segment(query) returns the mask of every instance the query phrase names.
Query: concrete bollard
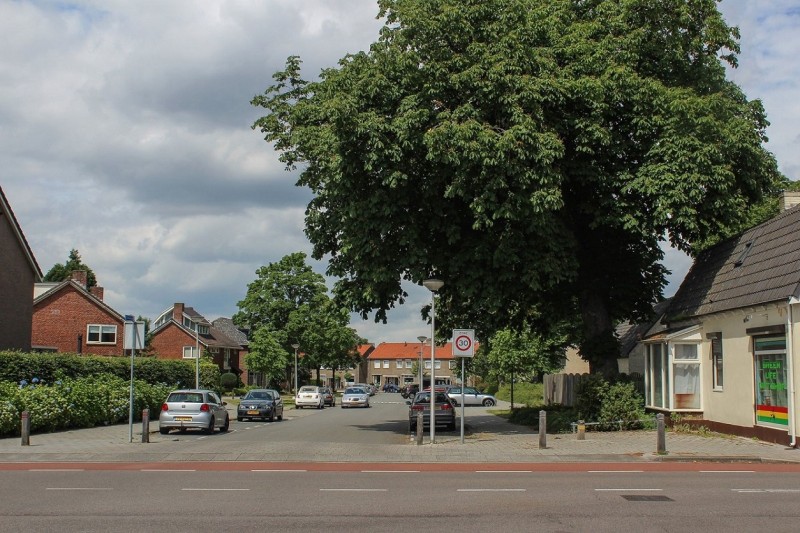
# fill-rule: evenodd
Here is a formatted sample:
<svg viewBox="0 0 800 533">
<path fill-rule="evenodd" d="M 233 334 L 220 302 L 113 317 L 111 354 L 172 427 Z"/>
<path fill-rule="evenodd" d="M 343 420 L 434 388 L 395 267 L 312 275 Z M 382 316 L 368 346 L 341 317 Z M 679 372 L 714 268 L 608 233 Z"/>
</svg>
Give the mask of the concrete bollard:
<svg viewBox="0 0 800 533">
<path fill-rule="evenodd" d="M 150 432 L 149 427 L 149 408 L 144 408 L 142 414 L 142 443 L 149 443 L 149 436 Z"/>
<path fill-rule="evenodd" d="M 21 445 L 26 446 L 30 445 L 30 419 L 28 410 L 21 413 Z"/>
<path fill-rule="evenodd" d="M 663 413 L 659 413 L 656 417 L 657 423 L 657 454 L 666 454 L 665 431 L 665 419 Z"/>
<path fill-rule="evenodd" d="M 585 424 L 584 420 L 579 420 L 577 424 L 577 440 L 585 440 Z"/>
<path fill-rule="evenodd" d="M 539 449 L 546 449 L 546 410 L 540 410 L 539 415 Z"/>
<path fill-rule="evenodd" d="M 422 445 L 423 441 L 424 429 L 424 421 L 423 412 L 419 411 L 417 414 L 416 433 L 416 445 Z"/>
</svg>

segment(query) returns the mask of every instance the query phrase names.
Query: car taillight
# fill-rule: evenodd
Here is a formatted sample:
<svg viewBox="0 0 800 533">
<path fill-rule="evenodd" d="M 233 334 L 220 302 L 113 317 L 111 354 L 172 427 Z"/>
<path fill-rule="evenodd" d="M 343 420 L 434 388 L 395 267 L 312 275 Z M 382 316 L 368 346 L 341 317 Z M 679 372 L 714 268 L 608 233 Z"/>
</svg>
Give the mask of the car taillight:
<svg viewBox="0 0 800 533">
<path fill-rule="evenodd" d="M 200 410 L 200 411 L 204 412 L 208 412 L 210 409 L 209 405 L 204 403 L 204 404 L 201 405 Z"/>
<path fill-rule="evenodd" d="M 169 408 L 168 407 L 167 403 L 163 403 L 161 407 L 161 410 L 164 411 L 168 411 Z"/>
<path fill-rule="evenodd" d="M 441 405 L 441 409 L 445 410 L 452 409 L 452 405 L 448 403 L 444 403 L 442 404 Z"/>
<path fill-rule="evenodd" d="M 420 405 L 415 405 L 411 407 L 411 410 L 418 411 L 422 411 L 424 410 L 424 406 Z"/>
</svg>

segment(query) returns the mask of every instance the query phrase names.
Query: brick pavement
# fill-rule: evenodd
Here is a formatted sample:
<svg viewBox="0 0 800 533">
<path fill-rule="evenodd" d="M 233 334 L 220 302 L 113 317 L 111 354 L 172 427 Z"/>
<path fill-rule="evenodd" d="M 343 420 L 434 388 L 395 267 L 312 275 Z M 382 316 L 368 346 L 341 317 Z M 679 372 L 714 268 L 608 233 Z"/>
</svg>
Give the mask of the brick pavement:
<svg viewBox="0 0 800 533">
<path fill-rule="evenodd" d="M 298 462 L 487 463 L 560 462 L 625 462 L 679 460 L 686 461 L 721 461 L 800 462 L 800 449 L 738 437 L 676 433 L 668 431 L 666 437 L 667 455 L 656 455 L 656 431 L 616 432 L 587 432 L 585 440 L 579 441 L 575 434 L 551 434 L 547 436 L 547 447 L 540 450 L 538 434 L 527 428 L 514 425 L 483 410 L 469 410 L 468 428 L 462 445 L 459 432 L 438 432 L 435 444 L 429 445 L 427 433 L 423 445 L 416 445 L 411 436 L 406 443 L 380 446 L 330 442 L 273 442 L 266 440 L 240 444 L 235 451 L 225 448 L 220 452 L 206 440 L 202 446 L 178 442 L 174 436 L 164 436 L 157 433 L 158 422 L 151 423 L 150 443 L 141 443 L 141 424 L 134 425 L 134 440 L 130 442 L 128 425 L 122 425 L 31 435 L 31 446 L 22 446 L 20 437 L 0 439 L 0 462 L 63 462 L 86 461 L 111 462 L 235 461 Z"/>
</svg>

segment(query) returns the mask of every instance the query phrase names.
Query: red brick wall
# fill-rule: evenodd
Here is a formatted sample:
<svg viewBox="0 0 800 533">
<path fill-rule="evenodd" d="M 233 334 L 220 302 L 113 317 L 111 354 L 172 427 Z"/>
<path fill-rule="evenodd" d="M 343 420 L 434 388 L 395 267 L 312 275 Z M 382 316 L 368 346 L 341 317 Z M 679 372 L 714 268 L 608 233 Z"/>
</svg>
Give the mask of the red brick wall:
<svg viewBox="0 0 800 533">
<path fill-rule="evenodd" d="M 123 356 L 123 321 L 119 319 L 91 301 L 89 295 L 68 284 L 56 294 L 45 299 L 34 306 L 33 313 L 31 343 L 35 346 L 55 347 L 59 352 L 76 352 L 78 348 L 78 335 L 81 335 L 82 353 L 110 356 Z M 117 325 L 116 344 L 87 344 L 88 324 Z"/>
<path fill-rule="evenodd" d="M 196 346 L 196 340 L 194 335 L 190 335 L 173 323 L 169 323 L 152 338 L 151 346 L 159 359 L 170 359 L 183 360 L 183 346 Z M 201 354 L 203 351 L 202 342 L 201 344 Z"/>
</svg>

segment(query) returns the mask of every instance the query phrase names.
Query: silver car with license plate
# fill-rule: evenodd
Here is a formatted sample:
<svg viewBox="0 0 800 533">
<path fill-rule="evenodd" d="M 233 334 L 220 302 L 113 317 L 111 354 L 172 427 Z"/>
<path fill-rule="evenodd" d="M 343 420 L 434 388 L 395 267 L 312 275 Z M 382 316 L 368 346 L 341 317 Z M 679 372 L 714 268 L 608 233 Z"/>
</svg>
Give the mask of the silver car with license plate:
<svg viewBox="0 0 800 533">
<path fill-rule="evenodd" d="M 198 389 L 188 389 L 186 390 L 177 390 L 170 393 L 162 406 L 159 418 L 159 430 L 161 434 L 168 434 L 170 430 L 175 429 L 182 431 L 189 429 L 199 429 L 209 434 L 218 428 L 222 432 L 228 431 L 230 422 L 226 405 L 214 391 Z"/>
<path fill-rule="evenodd" d="M 344 392 L 341 399 L 341 408 L 360 407 L 370 407 L 370 395 L 368 391 L 360 387 L 347 387 Z"/>
</svg>

